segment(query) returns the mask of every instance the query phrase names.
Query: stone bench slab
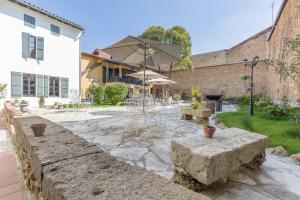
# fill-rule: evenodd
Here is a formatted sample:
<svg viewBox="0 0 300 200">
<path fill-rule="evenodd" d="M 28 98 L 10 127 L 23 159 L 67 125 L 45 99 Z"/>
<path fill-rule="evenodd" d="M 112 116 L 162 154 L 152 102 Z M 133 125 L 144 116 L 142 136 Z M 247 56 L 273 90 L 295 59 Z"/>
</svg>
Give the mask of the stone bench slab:
<svg viewBox="0 0 300 200">
<path fill-rule="evenodd" d="M 249 164 L 253 162 L 257 162 L 256 165 L 261 165 L 264 160 L 267 141 L 267 137 L 262 135 L 235 128 L 228 128 L 230 129 L 217 130 L 213 138 L 211 139 L 207 138 L 202 135 L 199 135 L 173 140 L 171 145 L 172 151 L 172 160 L 174 164 L 175 170 L 182 171 L 195 179 L 201 183 L 207 185 L 211 184 L 227 177 L 234 172 L 239 170 L 242 165 Z"/>
<path fill-rule="evenodd" d="M 200 110 L 191 108 L 192 107 L 181 107 L 181 111 L 182 115 L 189 115 L 199 117 L 208 117 L 212 114 L 211 113 L 209 109 Z"/>
</svg>

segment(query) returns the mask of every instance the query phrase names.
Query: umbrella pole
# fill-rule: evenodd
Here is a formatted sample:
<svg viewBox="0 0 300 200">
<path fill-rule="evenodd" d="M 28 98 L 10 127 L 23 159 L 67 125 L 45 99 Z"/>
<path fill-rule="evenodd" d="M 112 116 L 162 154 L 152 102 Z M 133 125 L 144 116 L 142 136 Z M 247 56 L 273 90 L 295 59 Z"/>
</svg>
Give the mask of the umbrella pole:
<svg viewBox="0 0 300 200">
<path fill-rule="evenodd" d="M 145 111 L 145 99 L 146 95 L 145 86 L 145 80 L 146 76 L 145 72 L 146 68 L 146 45 L 145 43 L 144 50 L 144 64 L 143 68 L 144 72 L 143 85 L 143 114 Z"/>
</svg>

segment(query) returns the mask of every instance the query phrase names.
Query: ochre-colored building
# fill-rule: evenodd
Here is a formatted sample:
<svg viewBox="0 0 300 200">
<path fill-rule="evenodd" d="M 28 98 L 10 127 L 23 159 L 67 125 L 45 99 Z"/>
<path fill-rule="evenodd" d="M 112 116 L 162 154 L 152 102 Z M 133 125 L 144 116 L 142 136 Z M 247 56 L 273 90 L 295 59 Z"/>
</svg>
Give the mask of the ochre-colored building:
<svg viewBox="0 0 300 200">
<path fill-rule="evenodd" d="M 137 95 L 142 87 L 141 85 L 141 81 L 126 75 L 142 70 L 139 66 L 130 65 L 122 63 L 117 60 L 113 59 L 109 54 L 107 54 L 99 49 L 97 49 L 91 54 L 83 52 L 81 55 L 81 97 L 88 97 L 88 90 L 89 86 L 93 83 L 112 83 L 117 82 L 125 84 L 129 89 L 132 95 Z"/>
</svg>

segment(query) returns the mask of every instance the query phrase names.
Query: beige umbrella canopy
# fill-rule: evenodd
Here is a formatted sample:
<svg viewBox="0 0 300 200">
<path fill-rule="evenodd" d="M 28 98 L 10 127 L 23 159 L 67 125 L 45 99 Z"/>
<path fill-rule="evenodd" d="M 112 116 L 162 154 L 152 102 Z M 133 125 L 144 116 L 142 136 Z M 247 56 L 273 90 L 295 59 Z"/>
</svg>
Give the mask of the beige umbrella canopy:
<svg viewBox="0 0 300 200">
<path fill-rule="evenodd" d="M 182 47 L 175 45 L 165 44 L 158 42 L 131 36 L 128 36 L 122 40 L 103 50 L 105 52 L 111 55 L 115 58 L 124 63 L 131 64 L 136 64 L 143 65 L 143 82 L 144 98 L 146 94 L 145 88 L 146 72 L 146 66 L 156 66 L 160 64 L 165 64 L 170 63 L 177 62 L 181 59 L 182 53 Z M 143 112 L 144 110 L 144 102 L 143 104 Z"/>
<path fill-rule="evenodd" d="M 167 79 L 163 78 L 158 78 L 154 79 L 144 81 L 148 84 L 159 85 L 167 85 L 176 84 L 177 82 Z"/>
<path fill-rule="evenodd" d="M 145 74 L 145 80 L 153 79 L 162 78 L 164 79 L 168 77 L 162 75 L 150 70 L 145 70 L 145 72 L 143 71 L 141 71 L 127 75 L 129 76 L 142 79 L 144 78 L 144 72 Z"/>
<path fill-rule="evenodd" d="M 181 59 L 181 46 L 171 45 L 145 39 L 134 37 L 129 35 L 128 37 L 105 49 L 103 51 L 108 53 L 122 62 L 130 64 L 136 64 L 150 66 L 156 66 L 160 64 L 165 64 L 169 63 L 176 62 Z"/>
</svg>

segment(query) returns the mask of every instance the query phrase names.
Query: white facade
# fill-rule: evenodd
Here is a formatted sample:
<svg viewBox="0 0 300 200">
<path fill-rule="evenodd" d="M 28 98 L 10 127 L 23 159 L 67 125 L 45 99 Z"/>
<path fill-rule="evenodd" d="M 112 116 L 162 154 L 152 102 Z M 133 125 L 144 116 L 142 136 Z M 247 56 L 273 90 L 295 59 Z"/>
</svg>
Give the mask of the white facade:
<svg viewBox="0 0 300 200">
<path fill-rule="evenodd" d="M 6 99 L 16 99 L 12 96 L 11 77 L 11 72 L 18 72 L 52 77 L 67 78 L 68 80 L 68 98 L 56 97 L 50 97 L 45 98 L 46 104 L 52 104 L 55 102 L 59 102 L 66 103 L 70 101 L 70 91 L 80 91 L 80 38 L 83 32 L 83 30 L 57 20 L 28 8 L 26 8 L 8 0 L 0 0 L 0 22 L 1 26 L 0 35 L 0 83 L 7 84 L 7 88 Z M 39 60 L 31 58 L 23 58 L 22 53 L 22 33 L 28 33 L 31 35 L 44 38 L 44 60 Z M 38 105 L 38 99 L 36 92 L 34 97 L 29 97 L 23 94 L 22 90 L 22 96 L 17 98 L 27 100 L 32 107 Z M 24 25 L 24 14 L 34 17 L 36 26 L 34 28 Z M 52 33 L 50 28 L 51 24 L 60 27 L 60 34 L 56 35 Z"/>
</svg>

